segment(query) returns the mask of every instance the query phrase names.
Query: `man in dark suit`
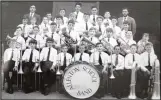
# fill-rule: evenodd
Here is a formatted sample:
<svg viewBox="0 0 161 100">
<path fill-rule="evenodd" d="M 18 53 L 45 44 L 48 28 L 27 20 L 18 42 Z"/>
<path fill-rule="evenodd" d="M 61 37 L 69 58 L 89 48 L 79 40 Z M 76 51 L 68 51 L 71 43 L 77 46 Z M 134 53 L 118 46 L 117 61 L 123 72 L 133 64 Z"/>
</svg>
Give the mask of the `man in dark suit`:
<svg viewBox="0 0 161 100">
<path fill-rule="evenodd" d="M 129 14 L 128 9 L 129 8 L 123 8 L 122 11 L 123 17 L 118 18 L 118 25 L 122 30 L 123 26 L 123 22 L 126 21 L 130 22 L 129 23 L 129 31 L 130 29 L 133 33 L 133 37 L 135 35 L 136 31 L 136 26 L 135 19 L 127 15 Z"/>
<path fill-rule="evenodd" d="M 28 24 L 31 24 L 30 20 L 34 17 L 35 17 L 37 21 L 36 24 L 39 25 L 41 21 L 41 19 L 40 15 L 39 15 L 35 13 L 36 9 L 35 5 L 31 5 L 33 6 L 30 6 L 30 13 L 23 15 L 25 16 L 23 17 L 28 19 Z"/>
</svg>

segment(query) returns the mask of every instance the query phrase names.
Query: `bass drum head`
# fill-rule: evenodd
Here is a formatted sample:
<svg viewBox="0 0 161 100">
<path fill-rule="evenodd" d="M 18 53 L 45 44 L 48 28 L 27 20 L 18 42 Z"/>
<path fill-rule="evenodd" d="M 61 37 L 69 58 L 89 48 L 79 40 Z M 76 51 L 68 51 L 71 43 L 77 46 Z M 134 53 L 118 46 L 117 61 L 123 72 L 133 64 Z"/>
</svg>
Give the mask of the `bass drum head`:
<svg viewBox="0 0 161 100">
<path fill-rule="evenodd" d="M 100 79 L 99 74 L 95 68 L 95 67 L 85 62 L 76 62 L 72 64 L 68 66 L 68 67 L 65 71 L 63 78 L 63 85 L 66 92 L 71 96 L 78 99 L 86 99 L 92 97 L 97 91 L 99 87 L 100 83 Z"/>
</svg>

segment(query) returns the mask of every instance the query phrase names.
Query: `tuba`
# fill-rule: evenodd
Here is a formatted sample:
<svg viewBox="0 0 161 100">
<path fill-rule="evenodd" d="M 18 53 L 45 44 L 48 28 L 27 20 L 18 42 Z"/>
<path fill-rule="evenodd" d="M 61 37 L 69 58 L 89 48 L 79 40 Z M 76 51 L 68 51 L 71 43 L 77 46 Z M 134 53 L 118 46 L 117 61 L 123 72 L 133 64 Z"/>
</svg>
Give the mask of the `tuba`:
<svg viewBox="0 0 161 100">
<path fill-rule="evenodd" d="M 159 70 L 160 64 L 158 59 L 156 59 L 154 63 L 154 68 L 155 66 L 154 71 L 154 84 L 152 98 L 150 99 L 160 99 L 160 68 Z"/>
<path fill-rule="evenodd" d="M 136 71 L 137 63 L 135 62 L 133 62 L 131 74 L 131 82 L 130 89 L 130 93 L 128 97 L 130 99 L 136 99 L 135 89 L 136 79 Z"/>
</svg>

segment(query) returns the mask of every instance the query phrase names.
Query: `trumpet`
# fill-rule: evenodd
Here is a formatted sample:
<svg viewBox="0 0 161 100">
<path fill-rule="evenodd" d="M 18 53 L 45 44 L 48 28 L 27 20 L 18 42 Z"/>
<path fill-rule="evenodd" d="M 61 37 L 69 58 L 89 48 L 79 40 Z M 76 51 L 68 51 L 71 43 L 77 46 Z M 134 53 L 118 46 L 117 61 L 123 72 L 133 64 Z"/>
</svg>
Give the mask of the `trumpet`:
<svg viewBox="0 0 161 100">
<path fill-rule="evenodd" d="M 62 73 L 60 71 L 60 67 L 59 63 L 60 65 L 60 60 L 57 61 L 58 65 L 58 68 L 56 74 L 57 75 L 61 75 Z"/>
<path fill-rule="evenodd" d="M 136 71 L 137 63 L 135 62 L 133 62 L 131 74 L 131 82 L 130 89 L 130 93 L 128 97 L 130 99 L 136 99 L 135 89 L 136 79 Z"/>
<path fill-rule="evenodd" d="M 23 74 L 24 73 L 22 69 L 22 49 L 20 52 L 20 58 L 21 56 L 20 61 L 20 71 L 19 69 L 18 74 Z"/>
<path fill-rule="evenodd" d="M 160 99 L 160 69 L 159 68 L 160 64 L 158 59 L 156 59 L 154 65 L 155 68 L 153 69 L 155 69 L 154 74 L 154 84 L 152 98 L 150 99 Z"/>
</svg>

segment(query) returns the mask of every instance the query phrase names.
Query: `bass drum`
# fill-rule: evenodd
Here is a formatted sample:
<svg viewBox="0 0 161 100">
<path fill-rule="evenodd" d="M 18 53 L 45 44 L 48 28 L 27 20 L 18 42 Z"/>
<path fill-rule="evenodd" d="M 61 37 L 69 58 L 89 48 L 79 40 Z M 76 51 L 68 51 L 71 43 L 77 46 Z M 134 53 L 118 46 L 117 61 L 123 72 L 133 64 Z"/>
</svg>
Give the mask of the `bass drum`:
<svg viewBox="0 0 161 100">
<path fill-rule="evenodd" d="M 97 91 L 100 85 L 100 79 L 99 74 L 95 67 L 92 65 L 86 62 L 82 62 L 78 61 L 76 62 L 75 62 L 71 64 L 65 69 L 63 79 L 63 85 L 66 92 L 71 96 L 78 99 L 86 99 L 92 97 Z"/>
</svg>

